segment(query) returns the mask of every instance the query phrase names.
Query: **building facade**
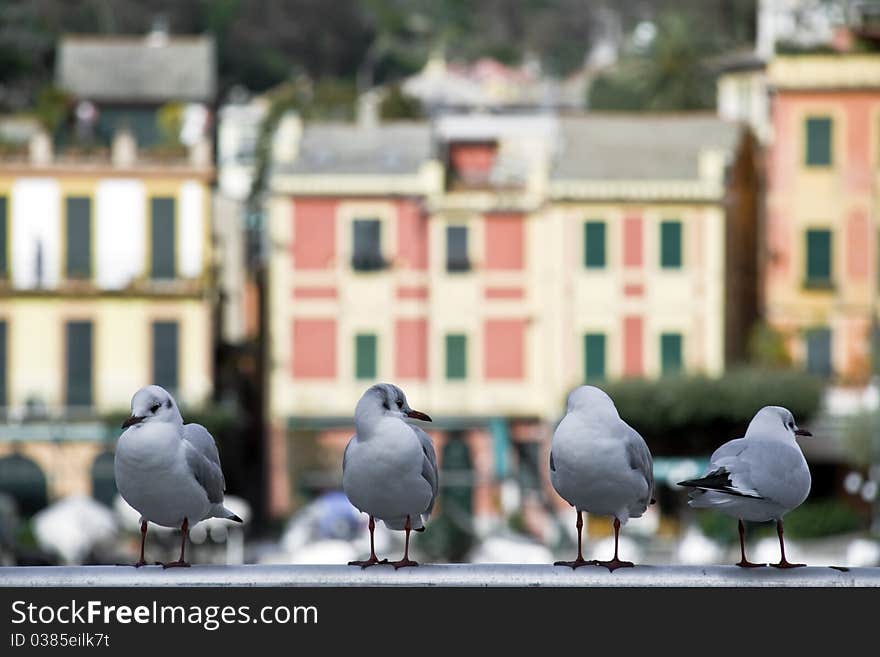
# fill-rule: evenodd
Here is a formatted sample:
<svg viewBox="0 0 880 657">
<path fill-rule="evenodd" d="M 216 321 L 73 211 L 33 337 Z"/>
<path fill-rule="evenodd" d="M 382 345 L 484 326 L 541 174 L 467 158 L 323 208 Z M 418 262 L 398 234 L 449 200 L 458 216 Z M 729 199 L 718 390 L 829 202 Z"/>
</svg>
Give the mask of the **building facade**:
<svg viewBox="0 0 880 657">
<path fill-rule="evenodd" d="M 878 260 L 877 255 L 877 220 L 880 117 L 880 62 L 874 54 L 776 56 L 767 66 L 771 90 L 771 113 L 774 137 L 768 152 L 768 181 L 764 263 L 764 293 L 767 321 L 782 331 L 792 356 L 809 371 L 844 384 L 865 384 L 871 372 L 871 333 L 877 305 Z"/>
<path fill-rule="evenodd" d="M 495 514 L 498 494 L 491 486 L 505 475 L 508 450 L 535 471 L 533 485 L 539 487 L 549 422 L 562 413 L 566 393 L 575 385 L 625 376 L 656 376 L 684 371 L 719 374 L 737 354 L 738 321 L 752 310 L 734 298 L 749 291 L 726 284 L 728 268 L 749 270 L 741 285 L 756 284 L 748 253 L 729 248 L 734 240 L 755 238 L 754 199 L 743 192 L 751 183 L 738 164 L 750 156 L 748 135 L 739 127 L 707 116 L 658 118 L 452 115 L 428 123 L 375 125 L 307 124 L 287 133 L 296 136 L 287 161 L 276 161 L 271 175 L 268 220 L 270 250 L 268 286 L 268 416 L 272 427 L 269 454 L 271 508 L 284 514 L 297 494 L 339 485 L 320 448 L 328 447 L 338 458 L 351 432 L 353 408 L 365 388 L 379 380 L 399 382 L 414 406 L 430 412 L 441 461 L 450 443 L 464 444 L 475 473 L 473 508 L 478 520 Z"/>
</svg>

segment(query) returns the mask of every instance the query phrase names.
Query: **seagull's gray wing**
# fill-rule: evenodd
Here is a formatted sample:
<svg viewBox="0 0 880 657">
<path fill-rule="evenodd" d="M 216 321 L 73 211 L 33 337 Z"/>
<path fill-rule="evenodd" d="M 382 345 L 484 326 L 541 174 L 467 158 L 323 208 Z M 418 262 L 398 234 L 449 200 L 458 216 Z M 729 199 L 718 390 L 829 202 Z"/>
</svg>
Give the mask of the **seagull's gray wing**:
<svg viewBox="0 0 880 657">
<path fill-rule="evenodd" d="M 343 454 L 343 458 L 342 469 L 344 474 L 346 467 L 347 463 L 348 453 L 350 448 L 354 442 L 357 436 L 355 435 L 350 438 L 350 439 L 346 446 Z"/>
<path fill-rule="evenodd" d="M 779 440 L 765 440 L 750 438 L 742 441 L 746 446 L 736 454 L 718 459 L 718 465 L 730 473 L 730 477 L 737 487 L 752 492 L 757 496 L 777 503 L 786 507 L 793 507 L 801 503 L 800 492 L 810 488 L 810 473 L 799 447 Z"/>
<path fill-rule="evenodd" d="M 187 463 L 195 478 L 205 490 L 209 501 L 213 503 L 219 503 L 223 501 L 223 494 L 225 490 L 225 481 L 222 471 L 218 451 L 214 439 L 204 426 L 197 424 L 185 424 L 182 430 L 184 441 L 186 445 L 186 455 Z"/>
<path fill-rule="evenodd" d="M 636 470 L 644 476 L 647 487 L 646 492 L 646 496 L 643 501 L 646 508 L 650 504 L 653 498 L 654 485 L 653 466 L 653 461 L 651 453 L 646 443 L 639 433 L 627 424 L 623 423 L 625 427 L 626 452 L 629 465 L 634 470 Z"/>
<path fill-rule="evenodd" d="M 421 444 L 424 456 L 421 475 L 428 482 L 431 487 L 432 493 L 432 499 L 425 513 L 426 518 L 432 511 L 438 494 L 439 484 L 439 476 L 435 451 L 433 443 L 429 435 L 419 427 L 411 426 Z"/>
<path fill-rule="evenodd" d="M 761 499 L 765 496 L 756 488 L 752 476 L 752 459 L 746 455 L 753 441 L 742 438 L 729 441 L 720 446 L 711 456 L 709 472 L 702 477 L 690 480 L 679 482 L 679 485 L 688 486 L 704 490 L 709 490 L 734 496 Z M 752 457 L 756 455 L 752 451 Z"/>
</svg>

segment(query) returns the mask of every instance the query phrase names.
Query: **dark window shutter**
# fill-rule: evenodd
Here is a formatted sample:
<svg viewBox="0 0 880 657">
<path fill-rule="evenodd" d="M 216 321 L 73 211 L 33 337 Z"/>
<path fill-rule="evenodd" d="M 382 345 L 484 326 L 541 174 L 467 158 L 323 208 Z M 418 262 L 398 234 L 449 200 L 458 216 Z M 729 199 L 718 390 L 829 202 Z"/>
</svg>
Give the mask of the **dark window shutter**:
<svg viewBox="0 0 880 657">
<path fill-rule="evenodd" d="M 666 268 L 680 268 L 682 264 L 682 226 L 680 221 L 663 221 L 661 224 L 661 267 Z"/>
<path fill-rule="evenodd" d="M 467 377 L 466 356 L 466 335 L 453 334 L 446 336 L 446 379 L 463 379 Z"/>
<path fill-rule="evenodd" d="M 8 256 L 8 251 L 9 247 L 8 238 L 8 206 L 7 197 L 0 195 L 0 280 L 9 277 Z"/>
<path fill-rule="evenodd" d="M 829 166 L 832 161 L 832 122 L 830 117 L 813 117 L 806 120 L 806 164 L 810 166 Z"/>
<path fill-rule="evenodd" d="M 168 197 L 157 197 L 151 199 L 151 279 L 173 279 L 175 275 L 176 236 L 175 225 L 175 199 Z"/>
<path fill-rule="evenodd" d="M 831 281 L 832 262 L 831 239 L 831 231 L 824 229 L 811 229 L 806 232 L 807 245 L 806 272 L 806 280 L 808 285 L 828 285 Z"/>
<path fill-rule="evenodd" d="M 377 339 L 375 335 L 369 334 L 357 334 L 355 341 L 355 355 L 356 359 L 355 368 L 357 379 L 375 379 L 377 372 Z"/>
<path fill-rule="evenodd" d="M 831 350 L 831 330 L 827 328 L 815 328 L 809 329 L 806 333 L 807 361 L 807 371 L 813 374 L 824 377 L 829 377 L 832 373 Z"/>
<path fill-rule="evenodd" d="M 115 477 L 114 456 L 113 452 L 107 451 L 98 455 L 93 462 L 91 470 L 92 493 L 92 497 L 97 500 L 112 508 L 117 492 Z"/>
<path fill-rule="evenodd" d="M 450 272 L 470 271 L 470 264 L 468 254 L 468 229 L 464 226 L 448 226 L 446 231 L 447 257 L 446 269 Z"/>
<path fill-rule="evenodd" d="M 87 197 L 67 197 L 66 202 L 66 249 L 65 253 L 66 273 L 67 278 L 86 279 L 91 278 L 91 199 Z"/>
<path fill-rule="evenodd" d="M 166 389 L 173 395 L 177 395 L 179 384 L 179 327 L 176 321 L 158 321 L 153 323 L 153 383 Z"/>
<path fill-rule="evenodd" d="M 384 265 L 381 249 L 381 230 L 380 221 L 375 219 L 361 219 L 353 221 L 353 248 L 352 265 L 355 270 L 364 271 L 372 271 L 382 269 Z"/>
<path fill-rule="evenodd" d="M 584 260 L 586 268 L 603 268 L 606 264 L 605 223 L 598 221 L 587 221 L 584 227 Z"/>
<path fill-rule="evenodd" d="M 594 334 L 586 334 L 584 338 L 584 372 L 586 381 L 602 381 L 605 377 L 605 357 L 606 335 L 596 333 Z"/>
<path fill-rule="evenodd" d="M 682 351 L 683 339 L 681 334 L 673 333 L 665 333 L 661 335 L 661 373 L 664 375 L 680 373 L 682 369 L 683 357 Z"/>
<path fill-rule="evenodd" d="M 93 365 L 92 350 L 92 323 L 88 321 L 73 321 L 66 324 L 66 352 L 67 364 L 66 401 L 68 406 L 92 406 L 92 369 Z"/>
<path fill-rule="evenodd" d="M 0 416 L 3 416 L 3 407 L 8 405 L 7 396 L 7 325 L 5 321 L 0 321 Z"/>
</svg>

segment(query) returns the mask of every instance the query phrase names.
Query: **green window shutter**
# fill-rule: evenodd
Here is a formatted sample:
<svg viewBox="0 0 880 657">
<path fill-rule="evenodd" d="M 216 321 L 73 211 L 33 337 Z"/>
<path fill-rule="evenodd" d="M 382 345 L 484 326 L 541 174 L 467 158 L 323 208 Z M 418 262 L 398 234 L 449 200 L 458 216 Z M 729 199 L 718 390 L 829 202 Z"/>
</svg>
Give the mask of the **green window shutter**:
<svg viewBox="0 0 880 657">
<path fill-rule="evenodd" d="M 8 405 L 7 394 L 7 325 L 5 321 L 0 321 L 0 417 L 5 416 L 4 407 Z"/>
<path fill-rule="evenodd" d="M 0 196 L 0 279 L 8 278 L 9 274 L 8 265 L 8 218 L 7 214 L 8 210 L 8 202 L 6 196 Z"/>
<path fill-rule="evenodd" d="M 355 340 L 356 362 L 356 379 L 372 379 L 376 378 L 377 372 L 377 339 L 375 335 L 371 334 L 357 334 Z"/>
<path fill-rule="evenodd" d="M 66 324 L 66 357 L 67 361 L 66 372 L 66 402 L 68 406 L 92 406 L 92 369 L 93 365 L 92 354 L 92 323 L 88 321 L 73 321 Z"/>
<path fill-rule="evenodd" d="M 66 274 L 67 278 L 86 279 L 91 278 L 91 199 L 87 197 L 66 197 L 66 248 L 65 252 Z"/>
<path fill-rule="evenodd" d="M 682 351 L 683 338 L 681 334 L 673 333 L 665 333 L 661 335 L 661 372 L 663 375 L 676 374 L 682 371 L 683 358 Z"/>
<path fill-rule="evenodd" d="M 466 347 L 467 343 L 465 335 L 456 334 L 446 335 L 446 379 L 463 379 L 467 377 L 466 356 Z"/>
<path fill-rule="evenodd" d="M 827 328 L 815 328 L 807 331 L 805 336 L 807 357 L 806 362 L 806 368 L 809 373 L 824 377 L 829 377 L 832 373 L 831 350 L 831 330 Z"/>
<path fill-rule="evenodd" d="M 584 226 L 584 259 L 585 267 L 590 268 L 603 268 L 606 264 L 606 245 L 605 241 L 606 237 L 605 223 L 600 221 L 587 221 Z"/>
<path fill-rule="evenodd" d="M 832 120 L 828 117 L 813 117 L 806 120 L 806 165 L 811 166 L 829 166 L 832 162 Z"/>
<path fill-rule="evenodd" d="M 446 262 L 446 269 L 450 272 L 460 272 L 471 270 L 468 254 L 468 230 L 466 226 L 448 226 L 446 232 L 447 255 Z"/>
<path fill-rule="evenodd" d="M 157 321 L 152 324 L 153 383 L 162 387 L 169 391 L 172 395 L 176 395 L 179 390 L 179 326 L 177 321 Z"/>
<path fill-rule="evenodd" d="M 806 232 L 806 282 L 808 286 L 827 286 L 831 284 L 832 258 L 831 241 L 832 243 L 831 231 L 826 229 L 811 229 Z"/>
<path fill-rule="evenodd" d="M 682 225 L 680 221 L 663 221 L 661 224 L 661 267 L 666 268 L 680 268 L 682 264 Z"/>
<path fill-rule="evenodd" d="M 151 269 L 150 274 L 152 279 L 173 279 L 175 274 L 176 233 L 175 226 L 175 199 L 167 197 L 151 198 Z"/>
<path fill-rule="evenodd" d="M 586 381 L 602 381 L 605 377 L 605 356 L 606 338 L 605 334 L 596 333 L 592 334 L 586 334 L 584 338 L 584 372 Z"/>
</svg>

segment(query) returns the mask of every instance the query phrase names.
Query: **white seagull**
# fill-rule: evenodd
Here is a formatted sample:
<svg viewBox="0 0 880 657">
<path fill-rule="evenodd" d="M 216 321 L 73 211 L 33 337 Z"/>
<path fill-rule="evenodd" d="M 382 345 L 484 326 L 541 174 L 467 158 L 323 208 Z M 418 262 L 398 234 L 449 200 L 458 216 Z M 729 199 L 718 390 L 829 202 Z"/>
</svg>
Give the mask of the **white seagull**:
<svg viewBox="0 0 880 657">
<path fill-rule="evenodd" d="M 577 511 L 578 555 L 574 561 L 559 561 L 554 565 L 565 565 L 575 568 L 585 565 L 602 565 L 613 571 L 620 567 L 633 567 L 632 562 L 621 561 L 618 557 L 618 542 L 620 526 L 633 517 L 640 517 L 653 501 L 653 460 L 647 445 L 640 435 L 621 419 L 611 398 L 604 391 L 592 386 L 581 386 L 570 392 L 567 402 L 567 412 L 554 433 L 550 456 L 550 477 L 555 490 Z M 611 561 L 585 561 L 582 555 L 582 513 L 584 512 L 614 517 L 615 551 Z"/>
<path fill-rule="evenodd" d="M 756 567 L 766 565 L 749 562 L 745 557 L 743 520 L 758 522 L 776 520 L 781 554 L 780 563 L 771 565 L 780 568 L 792 568 L 806 565 L 789 563 L 785 556 L 782 516 L 800 505 L 808 496 L 811 485 L 811 475 L 806 461 L 795 436 L 812 436 L 809 431 L 798 428 L 791 411 L 779 406 L 767 406 L 758 411 L 748 426 L 745 436 L 725 443 L 712 454 L 708 474 L 701 478 L 683 481 L 678 485 L 692 488 L 689 505 L 696 508 L 714 508 L 738 520 L 741 554 L 740 567 Z"/>
<path fill-rule="evenodd" d="M 402 560 L 391 563 L 396 568 L 419 565 L 408 557 L 410 530 L 423 531 L 425 522 L 432 510 L 438 493 L 438 472 L 435 452 L 431 438 L 420 428 L 407 424 L 403 419 L 408 418 L 431 421 L 429 416 L 410 407 L 402 390 L 394 385 L 381 382 L 369 388 L 360 399 L 355 410 L 356 433 L 346 447 L 343 459 L 343 488 L 352 505 L 369 516 L 371 552 L 369 560 L 349 562 L 364 568 L 381 563 L 387 563 L 387 558 L 380 561 L 376 557 L 373 538 L 376 518 L 383 520 L 389 529 L 406 531 L 405 553 Z"/>
<path fill-rule="evenodd" d="M 240 518 L 223 505 L 225 484 L 217 449 L 213 438 L 206 428 L 198 424 L 184 424 L 176 402 L 167 391 L 156 385 L 149 385 L 136 392 L 131 401 L 131 415 L 121 426 L 126 430 L 118 440 L 115 453 L 115 477 L 118 490 L 123 499 L 141 514 L 141 552 L 136 567 L 145 565 L 144 548 L 148 521 L 166 527 L 179 527 L 183 533 L 179 561 L 163 564 L 164 567 L 188 567 L 185 557 L 185 547 L 189 528 L 204 519 L 215 517 L 241 522 Z"/>
</svg>

